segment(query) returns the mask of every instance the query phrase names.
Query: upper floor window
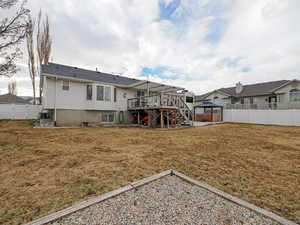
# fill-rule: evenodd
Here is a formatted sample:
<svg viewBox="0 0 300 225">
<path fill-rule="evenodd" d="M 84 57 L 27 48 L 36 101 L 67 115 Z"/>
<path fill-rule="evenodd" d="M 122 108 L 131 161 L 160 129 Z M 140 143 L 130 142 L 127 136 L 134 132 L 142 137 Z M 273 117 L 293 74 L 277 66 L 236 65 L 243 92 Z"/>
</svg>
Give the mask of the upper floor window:
<svg viewBox="0 0 300 225">
<path fill-rule="evenodd" d="M 104 99 L 104 86 L 97 86 L 97 100 L 99 101 L 103 101 Z"/>
<path fill-rule="evenodd" d="M 118 101 L 117 100 L 117 88 L 114 88 L 114 102 Z"/>
<path fill-rule="evenodd" d="M 62 90 L 68 91 L 69 90 L 70 82 L 66 80 L 63 80 L 62 83 Z"/>
<path fill-rule="evenodd" d="M 105 86 L 105 101 L 111 101 L 111 87 L 107 86 Z"/>
<path fill-rule="evenodd" d="M 145 96 L 145 91 L 143 90 L 137 90 L 137 97 L 141 97 Z"/>
<path fill-rule="evenodd" d="M 87 100 L 92 100 L 92 85 L 87 85 Z"/>
<path fill-rule="evenodd" d="M 300 101 L 300 90 L 298 89 L 294 89 L 290 90 L 289 96 L 290 94 L 290 100 L 291 102 Z"/>
</svg>

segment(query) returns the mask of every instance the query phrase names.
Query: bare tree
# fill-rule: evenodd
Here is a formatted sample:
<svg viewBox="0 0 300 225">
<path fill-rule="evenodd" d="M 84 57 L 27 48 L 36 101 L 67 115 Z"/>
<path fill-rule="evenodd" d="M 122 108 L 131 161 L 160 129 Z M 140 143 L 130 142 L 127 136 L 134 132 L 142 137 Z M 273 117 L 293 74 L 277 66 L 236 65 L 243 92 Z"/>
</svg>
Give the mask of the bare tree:
<svg viewBox="0 0 300 225">
<path fill-rule="evenodd" d="M 16 81 L 13 81 L 9 83 L 8 86 L 8 93 L 12 95 L 17 95 L 17 85 Z"/>
<path fill-rule="evenodd" d="M 36 64 L 36 60 L 34 48 L 33 37 L 35 24 L 35 20 L 30 17 L 29 16 L 29 21 L 27 25 L 26 37 L 27 43 L 28 61 L 28 65 L 30 77 L 32 82 L 33 92 L 33 104 L 36 104 L 36 79 L 37 73 Z"/>
<path fill-rule="evenodd" d="M 25 0 L 21 4 L 19 9 L 15 12 L 14 16 L 1 18 L 3 16 L 0 16 L 0 76 L 11 76 L 17 72 L 17 68 L 15 62 L 22 55 L 21 50 L 17 47 L 22 41 L 25 38 L 27 25 L 27 21 L 30 11 L 24 7 L 26 2 Z M 8 10 L 16 6 L 19 0 L 0 0 L 0 15 L 5 15 L 3 11 Z"/>
<path fill-rule="evenodd" d="M 41 9 L 38 16 L 37 31 L 37 43 L 38 63 L 37 70 L 40 78 L 39 93 L 40 99 L 40 103 L 42 103 L 43 84 L 43 80 L 41 74 L 41 68 L 42 64 L 48 64 L 50 58 L 52 46 L 52 37 L 51 37 L 49 21 L 48 15 L 47 14 L 43 23 L 42 22 L 42 12 Z"/>
</svg>

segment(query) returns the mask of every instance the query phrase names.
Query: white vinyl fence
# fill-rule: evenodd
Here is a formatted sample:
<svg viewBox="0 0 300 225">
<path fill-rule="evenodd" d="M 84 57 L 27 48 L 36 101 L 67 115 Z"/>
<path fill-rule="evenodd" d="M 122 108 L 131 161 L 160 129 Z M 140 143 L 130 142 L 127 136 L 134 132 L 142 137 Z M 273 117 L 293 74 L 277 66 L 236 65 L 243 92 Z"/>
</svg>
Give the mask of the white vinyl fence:
<svg viewBox="0 0 300 225">
<path fill-rule="evenodd" d="M 23 104 L 25 105 L 11 104 L 0 104 L 0 120 L 25 120 L 38 119 L 39 115 L 39 114 L 42 110 L 42 106 L 40 105 L 29 105 Z"/>
<path fill-rule="evenodd" d="M 296 126 L 300 126 L 300 110 L 298 109 L 280 110 L 253 110 L 249 109 L 245 110 L 231 109 L 224 109 L 223 116 L 223 121 L 225 122 L 242 123 L 251 123 L 258 124 L 275 125 Z"/>
</svg>

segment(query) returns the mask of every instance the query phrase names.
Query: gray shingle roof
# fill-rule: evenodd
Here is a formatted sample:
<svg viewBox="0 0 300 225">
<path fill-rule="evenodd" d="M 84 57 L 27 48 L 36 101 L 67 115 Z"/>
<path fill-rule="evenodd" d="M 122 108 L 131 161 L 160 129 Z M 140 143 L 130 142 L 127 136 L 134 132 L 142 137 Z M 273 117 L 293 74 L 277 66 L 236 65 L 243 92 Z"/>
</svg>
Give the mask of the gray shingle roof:
<svg viewBox="0 0 300 225">
<path fill-rule="evenodd" d="M 241 93 L 237 94 L 236 91 L 236 87 L 222 88 L 215 90 L 221 92 L 230 96 L 237 97 L 245 97 L 256 96 L 271 95 L 274 90 L 287 83 L 291 81 L 289 80 L 278 80 L 280 81 L 275 81 L 260 83 L 253 84 L 247 85 L 243 85 L 243 89 Z M 205 97 L 211 93 L 212 92 L 210 92 L 203 95 L 197 96 L 197 99 L 200 100 L 205 99 Z"/>
<path fill-rule="evenodd" d="M 0 95 L 0 104 L 30 104 L 30 102 L 26 100 L 23 99 L 23 98 L 10 94 L 6 94 L 4 95 Z"/>
<path fill-rule="evenodd" d="M 58 76 L 69 77 L 75 79 L 80 79 L 98 82 L 101 82 L 113 84 L 121 86 L 126 86 L 134 84 L 141 81 L 142 80 L 139 80 L 122 76 L 109 74 L 96 71 L 88 70 L 75 67 L 68 66 L 54 63 L 50 63 L 46 65 L 42 65 L 42 74 L 45 75 L 45 74 Z"/>
<path fill-rule="evenodd" d="M 206 97 L 207 96 L 211 93 L 213 92 L 210 92 L 200 95 L 195 96 L 195 101 L 200 101 L 205 99 Z"/>
<path fill-rule="evenodd" d="M 238 95 L 235 91 L 236 87 L 225 88 L 217 89 L 220 91 L 231 96 L 239 97 L 254 96 L 267 95 L 272 94 L 272 91 L 277 88 L 283 85 L 288 82 L 290 81 L 288 80 L 278 80 L 280 81 L 276 81 L 260 83 L 248 85 L 243 85 L 243 91 L 239 94 Z"/>
</svg>

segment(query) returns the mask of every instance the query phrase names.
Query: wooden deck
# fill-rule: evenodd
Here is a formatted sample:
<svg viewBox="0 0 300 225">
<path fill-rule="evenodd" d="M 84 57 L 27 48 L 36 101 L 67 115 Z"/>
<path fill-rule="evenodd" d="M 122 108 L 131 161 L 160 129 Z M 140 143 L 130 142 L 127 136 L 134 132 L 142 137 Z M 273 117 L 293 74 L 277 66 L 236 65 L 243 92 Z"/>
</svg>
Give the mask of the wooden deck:
<svg viewBox="0 0 300 225">
<path fill-rule="evenodd" d="M 134 113 L 138 113 L 135 116 L 138 124 L 148 124 L 149 127 L 160 127 L 162 128 L 167 127 L 167 128 L 189 123 L 193 116 L 191 111 L 186 104 L 184 99 L 184 95 L 178 94 L 167 94 L 161 93 L 160 95 L 150 96 L 144 96 L 132 99 L 128 99 L 128 111 Z"/>
</svg>

